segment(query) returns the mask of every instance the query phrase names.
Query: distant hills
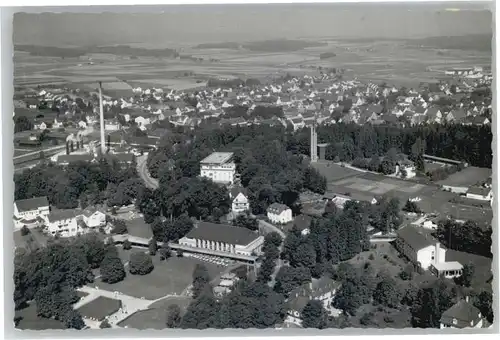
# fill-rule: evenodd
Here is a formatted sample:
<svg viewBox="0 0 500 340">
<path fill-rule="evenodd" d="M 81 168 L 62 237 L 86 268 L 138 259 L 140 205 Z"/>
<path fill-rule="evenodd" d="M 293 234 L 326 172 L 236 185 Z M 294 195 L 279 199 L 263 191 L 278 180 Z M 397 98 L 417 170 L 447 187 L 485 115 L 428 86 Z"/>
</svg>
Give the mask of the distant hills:
<svg viewBox="0 0 500 340">
<path fill-rule="evenodd" d="M 475 35 L 451 36 L 440 36 L 408 40 L 406 44 L 413 46 L 422 46 L 431 48 L 450 49 L 470 50 L 487 51 L 492 51 L 492 44 L 493 34 L 473 34 Z"/>
<path fill-rule="evenodd" d="M 76 47 L 64 48 L 48 46 L 32 45 L 15 45 L 13 50 L 28 52 L 32 55 L 38 56 L 61 57 L 79 57 L 88 54 L 92 54 L 99 53 L 138 57 L 161 57 L 174 58 L 180 55 L 178 53 L 175 49 L 148 49 L 131 47 L 127 45 L 105 46 Z"/>
<path fill-rule="evenodd" d="M 289 52 L 301 50 L 310 47 L 315 47 L 326 46 L 327 43 L 313 41 L 281 39 L 271 40 L 258 41 L 243 43 L 230 42 L 212 43 L 206 43 L 195 46 L 198 49 L 238 49 L 242 48 L 254 52 Z"/>
</svg>

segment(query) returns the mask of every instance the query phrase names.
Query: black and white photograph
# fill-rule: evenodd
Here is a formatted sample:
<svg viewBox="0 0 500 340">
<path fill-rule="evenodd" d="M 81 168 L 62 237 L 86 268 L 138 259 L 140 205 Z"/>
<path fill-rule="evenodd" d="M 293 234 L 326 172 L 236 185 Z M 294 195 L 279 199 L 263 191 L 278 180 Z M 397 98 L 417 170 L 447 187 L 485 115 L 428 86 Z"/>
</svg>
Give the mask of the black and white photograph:
<svg viewBox="0 0 500 340">
<path fill-rule="evenodd" d="M 162 330 L 163 337 L 177 330 L 239 329 L 310 330 L 433 329 L 440 332 L 490 332 L 496 321 L 494 261 L 498 255 L 492 240 L 495 203 L 493 165 L 493 2 L 402 2 L 386 3 L 228 4 L 94 7 L 77 11 L 42 8 L 13 14 L 13 111 L 2 113 L 5 120 L 13 113 L 13 195 L 5 212 L 12 224 L 3 226 L 13 234 L 13 249 L 6 249 L 6 261 L 13 262 L 13 295 L 6 293 L 5 302 L 12 301 L 14 327 L 21 331 L 113 329 Z"/>
</svg>

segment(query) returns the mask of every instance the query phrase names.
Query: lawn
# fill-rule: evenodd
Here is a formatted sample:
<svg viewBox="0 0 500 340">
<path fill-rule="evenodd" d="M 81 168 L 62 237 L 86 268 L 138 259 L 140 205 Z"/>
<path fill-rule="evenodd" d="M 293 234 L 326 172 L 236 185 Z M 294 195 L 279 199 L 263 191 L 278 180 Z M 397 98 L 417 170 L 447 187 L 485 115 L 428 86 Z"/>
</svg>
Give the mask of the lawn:
<svg viewBox="0 0 500 340">
<path fill-rule="evenodd" d="M 15 247 L 29 249 L 27 248 L 36 249 L 45 246 L 47 241 L 49 237 L 45 235 L 40 231 L 34 228 L 30 229 L 30 233 L 26 235 L 22 235 L 20 230 L 15 230 L 13 234 Z"/>
<path fill-rule="evenodd" d="M 153 235 L 150 225 L 145 223 L 145 222 L 143 218 L 136 218 L 125 222 L 127 225 L 128 234 L 134 236 L 143 238 L 150 239 Z"/>
<path fill-rule="evenodd" d="M 470 166 L 466 168 L 461 171 L 454 173 L 444 180 L 436 182 L 439 185 L 467 187 L 480 183 L 488 179 L 492 174 L 492 169 L 475 167 Z"/>
<path fill-rule="evenodd" d="M 334 162 L 324 161 L 320 161 L 312 164 L 322 175 L 326 177 L 327 182 L 331 182 L 351 177 L 357 176 L 363 174 L 361 172 L 332 163 Z"/>
<path fill-rule="evenodd" d="M 101 321 L 108 316 L 113 314 L 117 312 L 121 307 L 121 301 L 102 296 L 99 297 L 85 304 L 78 309 L 83 318 L 88 318 L 93 319 Z"/>
<path fill-rule="evenodd" d="M 61 322 L 57 320 L 40 317 L 37 314 L 36 309 L 36 305 L 33 301 L 29 306 L 21 310 L 15 311 L 15 318 L 21 318 L 16 328 L 23 330 L 39 330 L 62 329 L 67 329 L 67 327 Z"/>
<path fill-rule="evenodd" d="M 349 263 L 356 267 L 363 266 L 366 262 L 370 262 L 373 268 L 377 272 L 383 270 L 387 271 L 391 277 L 397 277 L 402 269 L 406 266 L 407 262 L 398 256 L 398 252 L 390 243 L 382 242 L 378 243 L 375 243 L 376 248 L 368 251 L 362 252 L 353 258 L 347 261 Z M 373 260 L 369 259 L 372 254 L 373 256 Z"/>
<path fill-rule="evenodd" d="M 120 327 L 124 327 L 143 330 L 146 329 L 164 329 L 167 316 L 167 310 L 168 306 L 175 304 L 179 306 L 183 315 L 191 300 L 189 297 L 174 297 L 172 298 L 167 298 L 153 303 L 148 310 L 140 311 L 136 312 L 126 319 L 118 324 Z"/>
<path fill-rule="evenodd" d="M 214 277 L 220 273 L 222 269 L 212 264 L 205 263 L 192 258 L 182 257 L 173 257 L 165 261 L 160 261 L 159 256 L 153 257 L 154 270 L 150 273 L 143 276 L 130 274 L 126 268 L 127 276 L 123 281 L 113 284 L 107 284 L 98 279 L 90 286 L 97 286 L 101 289 L 111 291 L 116 291 L 131 296 L 139 298 L 144 297 L 145 299 L 154 300 L 169 294 L 180 294 L 192 283 L 192 274 L 196 264 L 204 264 L 207 268 L 211 277 Z M 128 261 L 129 256 L 123 251 L 120 256 L 125 258 L 123 260 Z M 132 250 L 136 252 L 141 250 Z"/>
</svg>

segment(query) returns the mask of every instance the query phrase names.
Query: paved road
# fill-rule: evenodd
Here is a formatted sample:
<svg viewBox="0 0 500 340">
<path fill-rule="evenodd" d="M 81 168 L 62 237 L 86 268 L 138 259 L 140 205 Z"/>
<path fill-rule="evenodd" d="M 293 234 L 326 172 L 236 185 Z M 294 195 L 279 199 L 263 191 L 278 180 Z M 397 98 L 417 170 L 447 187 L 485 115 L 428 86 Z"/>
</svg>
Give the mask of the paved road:
<svg viewBox="0 0 500 340">
<path fill-rule="evenodd" d="M 268 233 L 273 232 L 277 232 L 282 238 L 284 240 L 286 236 L 284 232 L 277 227 L 263 220 L 259 219 L 258 222 L 259 223 L 259 227 L 266 230 L 267 232 Z"/>
<path fill-rule="evenodd" d="M 159 187 L 159 183 L 158 180 L 151 177 L 147 168 L 147 155 L 143 155 L 138 157 L 137 158 L 137 170 L 139 174 L 139 175 L 146 185 L 148 187 L 152 189 L 155 189 Z"/>
</svg>

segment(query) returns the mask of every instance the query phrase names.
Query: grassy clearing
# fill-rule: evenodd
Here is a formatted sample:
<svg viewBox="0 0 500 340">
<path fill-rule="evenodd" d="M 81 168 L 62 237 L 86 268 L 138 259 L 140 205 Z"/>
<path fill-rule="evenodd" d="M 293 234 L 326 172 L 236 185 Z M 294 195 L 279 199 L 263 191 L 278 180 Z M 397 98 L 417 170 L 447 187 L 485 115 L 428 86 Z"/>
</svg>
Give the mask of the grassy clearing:
<svg viewBox="0 0 500 340">
<path fill-rule="evenodd" d="M 120 327 L 124 327 L 143 330 L 148 329 L 158 329 L 156 330 L 164 329 L 167 316 L 167 310 L 168 306 L 175 304 L 179 306 L 182 314 L 184 313 L 191 300 L 189 297 L 176 297 L 172 298 L 167 298 L 159 301 L 152 304 L 148 310 L 141 311 L 137 312 L 118 324 Z"/>
<path fill-rule="evenodd" d="M 212 278 L 224 270 L 212 264 L 205 263 L 192 258 L 182 257 L 173 257 L 165 261 L 160 261 L 159 256 L 153 257 L 154 270 L 150 273 L 143 276 L 130 274 L 127 269 L 127 276 L 123 281 L 113 284 L 107 284 L 98 279 L 94 282 L 91 286 L 110 291 L 117 291 L 130 296 L 152 300 L 157 299 L 169 294 L 181 294 L 183 290 L 191 284 L 192 280 L 192 273 L 197 263 L 204 264 L 207 268 Z M 124 262 L 129 260 L 129 256 L 127 256 L 126 251 L 120 252 L 120 256 Z M 143 251 L 134 249 L 130 251 Z"/>
<path fill-rule="evenodd" d="M 67 329 L 63 323 L 57 320 L 40 317 L 37 314 L 36 309 L 36 305 L 33 301 L 29 306 L 21 310 L 15 311 L 15 317 L 21 319 L 16 327 L 17 329 L 26 330 L 39 330 L 62 329 Z"/>
</svg>

